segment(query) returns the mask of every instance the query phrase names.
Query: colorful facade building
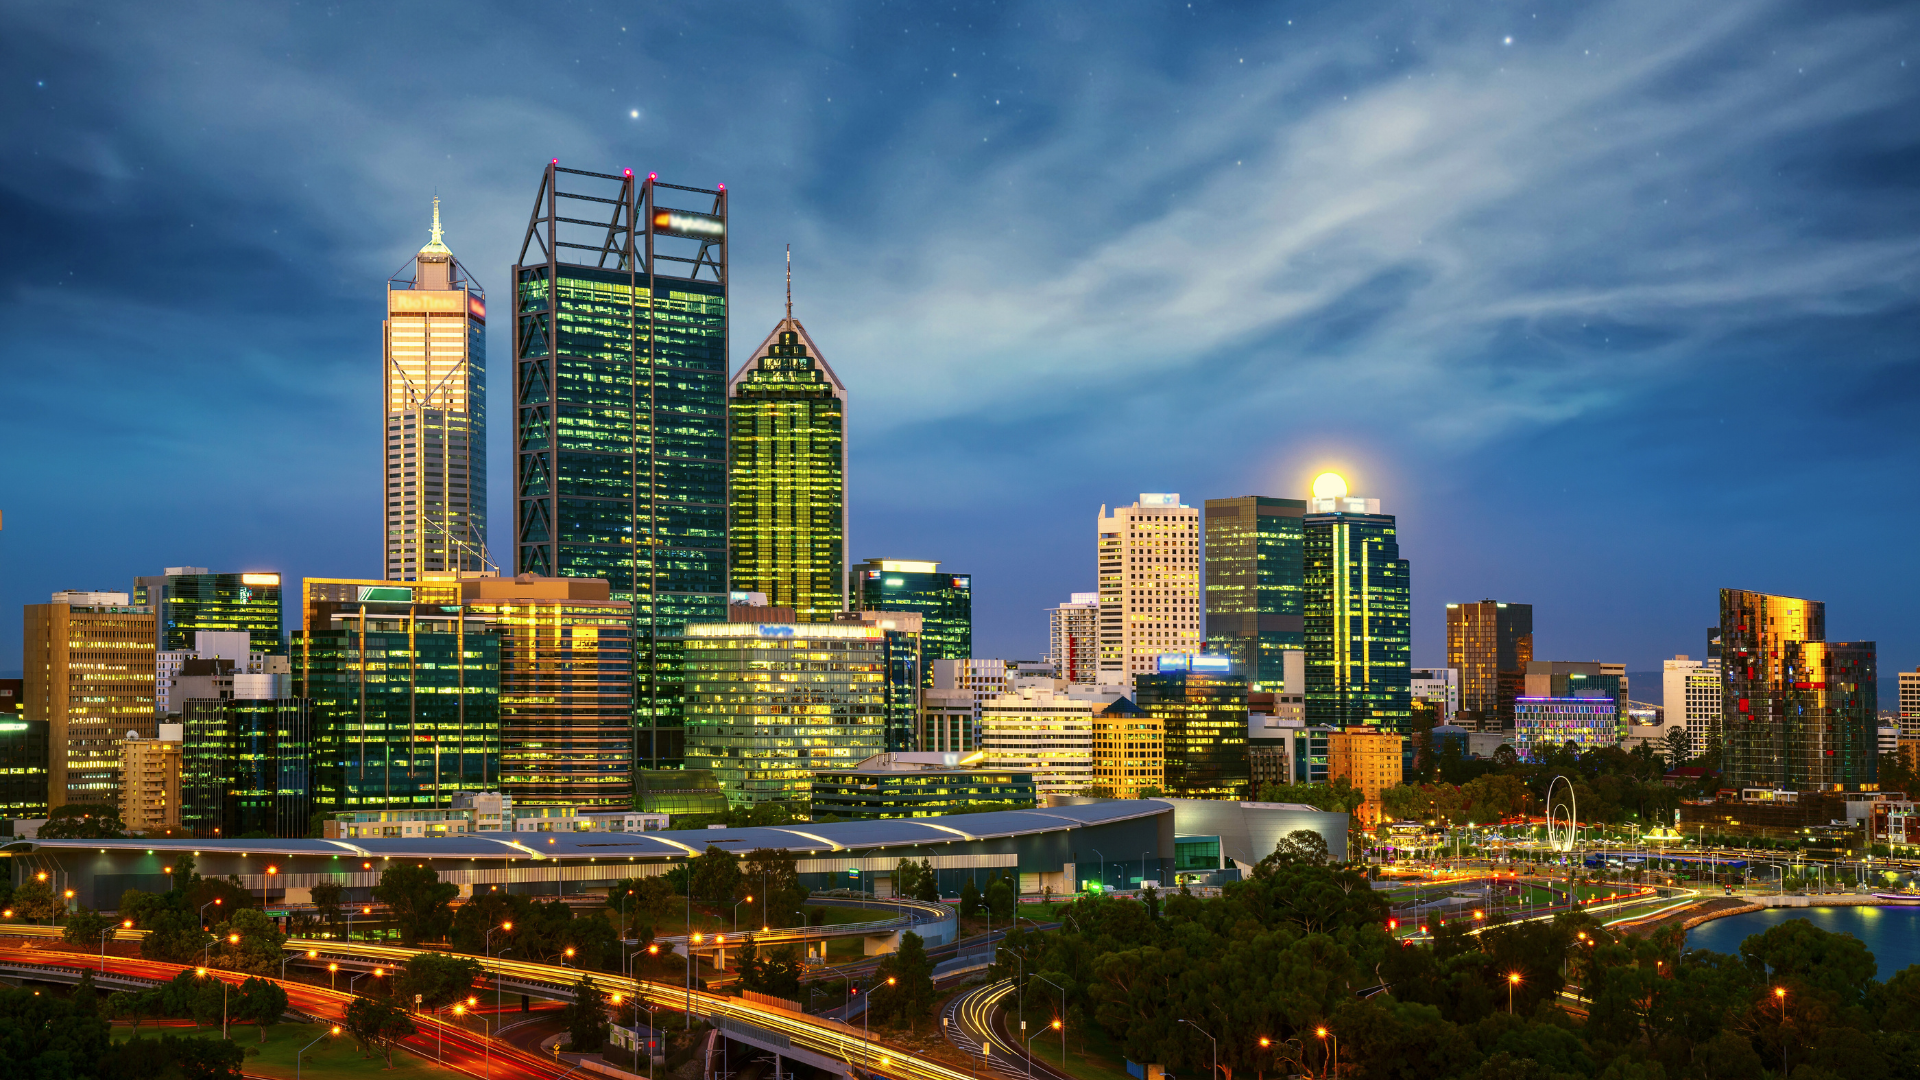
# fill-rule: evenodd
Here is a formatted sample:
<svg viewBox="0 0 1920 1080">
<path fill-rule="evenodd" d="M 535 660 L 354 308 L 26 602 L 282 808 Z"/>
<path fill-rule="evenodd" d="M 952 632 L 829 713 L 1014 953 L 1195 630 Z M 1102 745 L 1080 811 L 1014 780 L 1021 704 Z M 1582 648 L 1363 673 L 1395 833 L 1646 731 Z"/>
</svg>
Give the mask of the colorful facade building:
<svg viewBox="0 0 1920 1080">
<path fill-rule="evenodd" d="M 1827 641 L 1823 602 L 1742 590 L 1722 589 L 1718 655 L 1724 675 L 1722 786 L 1807 791 L 1862 791 L 1878 783 L 1876 643 Z"/>
</svg>

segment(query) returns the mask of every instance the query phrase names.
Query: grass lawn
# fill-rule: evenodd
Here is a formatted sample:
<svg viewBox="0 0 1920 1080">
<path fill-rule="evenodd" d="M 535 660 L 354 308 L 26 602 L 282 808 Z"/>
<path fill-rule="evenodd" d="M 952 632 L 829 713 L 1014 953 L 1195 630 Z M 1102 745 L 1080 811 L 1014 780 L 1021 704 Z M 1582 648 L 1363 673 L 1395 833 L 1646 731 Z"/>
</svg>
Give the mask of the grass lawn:
<svg viewBox="0 0 1920 1080">
<path fill-rule="evenodd" d="M 1082 1080 L 1133 1080 L 1126 1071 L 1124 1054 L 1096 1024 L 1081 1038 L 1072 1032 L 1066 1033 L 1067 1054 L 1063 1065 L 1059 1033 L 1050 1031 L 1035 1038 L 1031 1044 L 1033 1057 L 1053 1065 Z M 1053 1011 L 1032 1007 L 1028 1009 L 1029 1032 L 1051 1023 Z M 1013 1018 L 1009 1026 L 1017 1033 L 1019 1020 Z"/>
<path fill-rule="evenodd" d="M 451 1080 L 466 1075 L 434 1064 L 431 1059 L 420 1059 L 404 1048 L 395 1052 L 393 1070 L 386 1070 L 384 1056 L 363 1058 L 351 1036 L 345 1034 L 324 1040 L 300 1056 L 301 1079 L 329 1080 L 370 1077 Z M 327 1029 L 325 1025 L 279 1024 L 268 1029 L 266 1044 L 259 1043 L 257 1029 L 251 1024 L 231 1026 L 234 1041 L 250 1053 L 241 1067 L 245 1074 L 292 1078 L 295 1074 L 295 1054 Z M 150 1024 L 142 1024 L 140 1031 L 147 1038 L 160 1033 L 189 1036 L 196 1033 L 192 1027 L 155 1028 Z M 115 1025 L 111 1034 L 115 1040 L 126 1040 L 134 1036 L 133 1028 Z M 198 1034 L 218 1037 L 218 1025 L 198 1030 Z"/>
</svg>

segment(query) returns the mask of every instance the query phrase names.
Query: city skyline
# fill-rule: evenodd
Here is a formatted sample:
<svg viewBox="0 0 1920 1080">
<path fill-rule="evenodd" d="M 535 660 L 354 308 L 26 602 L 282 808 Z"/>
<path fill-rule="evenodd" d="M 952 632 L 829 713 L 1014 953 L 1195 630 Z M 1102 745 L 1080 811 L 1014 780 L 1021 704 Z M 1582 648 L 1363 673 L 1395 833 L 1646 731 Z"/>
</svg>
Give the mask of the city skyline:
<svg viewBox="0 0 1920 1080">
<path fill-rule="evenodd" d="M 734 318 L 756 331 L 778 318 L 782 244 L 795 243 L 797 295 L 863 410 L 851 444 L 849 546 L 962 566 L 975 576 L 976 655 L 1037 658 L 1051 607 L 1097 585 L 1083 520 L 1142 491 L 1297 499 L 1323 467 L 1394 507 L 1413 580 L 1413 663 L 1443 662 L 1445 604 L 1499 595 L 1535 605 L 1539 655 L 1620 661 L 1638 673 L 1677 653 L 1700 656 L 1722 587 L 1823 598 L 1853 638 L 1879 641 L 1883 691 L 1920 657 L 1920 635 L 1900 619 L 1917 585 L 1856 582 L 1827 557 L 1852 535 L 1820 515 L 1789 535 L 1766 527 L 1778 502 L 1815 496 L 1886 509 L 1896 532 L 1910 530 L 1913 442 L 1892 410 L 1915 391 L 1903 332 L 1916 231 L 1874 127 L 1910 130 L 1911 77 L 1895 55 L 1914 22 L 1896 13 L 1807 23 L 1767 6 L 1702 20 L 1616 3 L 1543 21 L 1512 13 L 1354 26 L 1312 9 L 1284 18 L 1134 15 L 1115 31 L 1069 12 L 1000 15 L 963 28 L 916 16 L 781 15 L 816 52 L 850 44 L 817 75 L 755 75 L 771 46 L 748 42 L 725 70 L 780 123 L 807 122 L 768 153 L 761 125 L 697 141 L 722 104 L 675 87 L 673 32 L 718 33 L 669 16 L 622 74 L 587 98 L 585 73 L 515 100 L 427 92 L 414 111 L 361 126 L 372 102 L 405 97 L 395 75 L 348 63 L 341 32 L 253 15 L 222 29 L 191 17 L 85 31 L 16 11 L 5 97 L 16 117 L 5 219 L 29 255 L 3 295 L 22 332 L 5 360 L 19 403 L 5 445 L 30 468 L 4 493 L 0 598 L 17 609 L 60 589 L 113 589 L 166 563 L 309 577 L 378 575 L 378 324 L 385 278 L 424 241 L 423 216 L 436 189 L 464 264 L 499 298 L 524 224 L 529 173 L 549 161 L 654 170 L 737 192 Z M 1746 414 L 1779 399 L 1796 401 L 1807 434 L 1787 447 L 1747 447 L 1739 475 L 1718 466 Z M 584 14 L 529 44 L 544 56 L 619 57 L 620 28 Z M 1140 59 L 1148 87 L 1071 84 L 1038 50 L 1061 49 L 1105 72 Z M 1187 254 L 1178 227 L 1236 206 L 1224 260 L 1209 266 Z M 131 282 L 69 255 L 101 245 L 105 229 L 123 230 L 144 268 Z M 1162 261 L 1171 305 L 1142 305 L 1122 248 Z M 1747 96 L 1698 86 L 1665 101 L 1662 80 L 1700 65 L 1735 77 Z M 512 506 L 509 425 L 493 425 L 490 504 Z M 919 153 L 970 177 L 1006 174 L 1013 194 L 929 180 Z M 1769 180 L 1816 136 L 1834 169 Z M 818 181 L 846 161 L 891 178 L 824 194 Z M 1402 89 L 1412 81 L 1495 133 L 1474 135 Z M 1073 119 L 1144 107 L 1152 137 Z M 1576 196 L 1625 222 L 1599 237 L 1568 212 Z M 195 35 L 209 63 L 196 74 L 175 61 L 174 35 Z M 223 99 L 219 81 L 258 76 L 259 102 Z M 0 622 L 0 669 L 21 655 L 18 621 Z M 453 48 L 428 59 L 428 77 L 472 71 Z M 298 32 L 306 52 L 281 66 L 274 34 Z M 1165 54 L 1136 55 L 1141 30 L 1164 30 Z M 938 86 L 928 69 L 938 44 L 957 58 Z M 513 348 L 506 324 L 488 327 L 495 363 Z M 505 516 L 492 515 L 495 558 L 512 545 Z M 1522 163 L 1499 152 L 1525 139 L 1544 146 Z M 150 60 L 119 71 L 110 58 L 135 47 Z M 1249 409 L 1293 419 L 1254 432 Z M 1408 331 L 1431 324 L 1437 346 L 1414 348 Z M 1691 249 L 1659 238 L 1684 219 Z M 1181 136 L 1180 117 L 1223 111 Z M 1701 194 L 1731 189 L 1746 213 Z M 300 129 L 305 149 L 263 134 Z M 1036 461 L 1057 482 L 1022 483 Z M 987 256 L 995 274 L 954 276 Z M 495 373 L 495 408 L 513 396 Z"/>
</svg>

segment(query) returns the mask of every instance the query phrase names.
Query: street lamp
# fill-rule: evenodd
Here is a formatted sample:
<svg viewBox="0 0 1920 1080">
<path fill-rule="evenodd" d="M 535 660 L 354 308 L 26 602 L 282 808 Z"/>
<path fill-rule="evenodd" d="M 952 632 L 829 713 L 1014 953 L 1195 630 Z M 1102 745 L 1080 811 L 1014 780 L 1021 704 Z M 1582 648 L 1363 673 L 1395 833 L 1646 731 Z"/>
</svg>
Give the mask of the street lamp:
<svg viewBox="0 0 1920 1080">
<path fill-rule="evenodd" d="M 1782 1070 L 1782 1075 L 1786 1075 L 1787 1067 L 1787 1047 L 1786 1028 L 1787 1022 L 1786 987 L 1774 987 L 1773 993 L 1780 1006 L 1781 1014 Z"/>
<path fill-rule="evenodd" d="M 308 1044 L 296 1053 L 296 1080 L 300 1077 L 301 1056 L 309 1049 L 323 1039 L 333 1036 L 337 1036 L 342 1029 L 337 1025 L 332 1027 L 329 1031 L 324 1033 Z"/>
<path fill-rule="evenodd" d="M 1054 1025 L 1061 1030 L 1061 1064 L 1064 1071 L 1066 1060 L 1065 1040 L 1063 1023 L 1066 1010 L 1066 1004 L 1067 994 L 1066 989 L 1056 982 L 1037 973 L 1033 977 L 1049 984 L 1062 991 L 1062 1004 L 1059 1016 L 1059 1021 Z"/>
<path fill-rule="evenodd" d="M 489 927 L 483 936 L 490 967 L 493 955 L 491 949 L 491 934 L 497 931 L 512 932 L 514 923 L 507 919 L 498 927 Z M 490 1057 L 491 1035 L 483 1042 L 485 1075 L 490 1078 Z M 497 1024 L 501 1007 L 500 997 L 501 993 L 500 985 L 501 981 L 499 974 L 494 972 L 496 987 L 496 1006 L 495 1023 Z"/>
<path fill-rule="evenodd" d="M 437 1046 L 436 1051 L 436 1063 L 443 1062 L 444 1032 L 443 1026 L 436 1025 Z M 451 1011 L 456 1017 L 464 1014 L 467 1006 L 462 1002 L 457 1002 L 451 1005 L 443 1007 L 435 1012 L 446 1011 Z"/>
<path fill-rule="evenodd" d="M 1508 973 L 1507 979 L 1509 994 L 1509 1012 L 1511 1016 L 1514 1011 L 1514 989 L 1522 980 L 1522 975 L 1517 971 Z"/>
<path fill-rule="evenodd" d="M 100 971 L 104 974 L 104 944 L 107 936 L 113 934 L 117 928 L 131 929 L 134 925 L 132 920 L 124 920 L 120 928 L 110 927 L 101 932 L 100 949 Z"/>
<path fill-rule="evenodd" d="M 369 976 L 378 977 L 384 977 L 384 969 L 377 967 L 371 972 L 363 972 L 350 978 L 349 989 L 350 994 L 354 992 L 354 987 L 358 979 Z"/>
<path fill-rule="evenodd" d="M 207 907 L 219 905 L 223 902 L 219 897 L 200 906 L 199 913 L 203 931 L 208 929 L 205 918 L 205 911 Z"/>
<path fill-rule="evenodd" d="M 293 955 L 285 958 L 281 962 L 281 980 L 285 982 L 286 972 L 286 965 L 293 960 L 301 958 L 297 953 Z M 305 959 L 313 959 L 317 958 L 317 950 L 308 950 L 305 955 Z"/>
<path fill-rule="evenodd" d="M 229 1038 L 228 1029 L 227 1004 L 227 993 L 229 984 L 224 980 L 211 975 L 206 967 L 197 968 L 196 974 L 201 977 L 213 977 L 220 981 L 223 989 L 222 1020 L 222 1038 Z"/>
<path fill-rule="evenodd" d="M 733 905 L 733 911 L 735 930 L 738 933 L 738 909 L 742 904 L 749 903 L 753 900 L 752 896 L 748 895 L 741 901 Z"/>
<path fill-rule="evenodd" d="M 1338 1070 L 1337 1062 L 1338 1044 L 1337 1036 L 1332 1036 L 1325 1026 L 1316 1027 L 1315 1035 L 1323 1041 L 1323 1060 L 1325 1047 L 1330 1037 L 1332 1042 L 1332 1054 L 1331 1063 L 1332 1075 L 1337 1076 Z"/>
<path fill-rule="evenodd" d="M 1218 1075 L 1217 1050 L 1217 1039 L 1205 1030 L 1189 1020 L 1182 1018 L 1177 1022 L 1187 1024 L 1195 1030 L 1209 1038 L 1213 1046 L 1213 1070 L 1210 1074 L 1210 1078 Z"/>
</svg>

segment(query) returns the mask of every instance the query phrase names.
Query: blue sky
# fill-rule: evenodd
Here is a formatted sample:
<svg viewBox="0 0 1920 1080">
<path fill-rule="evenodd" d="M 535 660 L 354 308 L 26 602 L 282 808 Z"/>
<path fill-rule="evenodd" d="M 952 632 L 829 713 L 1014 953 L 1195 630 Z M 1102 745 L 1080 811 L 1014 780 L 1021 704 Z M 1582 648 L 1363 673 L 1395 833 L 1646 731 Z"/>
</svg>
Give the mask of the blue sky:
<svg viewBox="0 0 1920 1080">
<path fill-rule="evenodd" d="M 6 317 L 0 604 L 12 612 L 58 588 L 119 588 L 170 563 L 368 576 L 378 571 L 379 349 L 383 281 L 424 241 L 431 196 L 442 196 L 448 243 L 493 294 L 501 291 L 547 159 L 731 190 L 736 363 L 779 314 L 782 245 L 794 244 L 796 309 L 851 389 L 853 556 L 934 558 L 975 577 L 977 653 L 1039 655 L 1046 607 L 1094 584 L 1094 515 L 1143 491 L 1300 497 L 1314 471 L 1336 466 L 1398 516 L 1414 583 L 1416 664 L 1440 659 L 1445 602 L 1487 596 L 1534 603 L 1539 656 L 1656 666 L 1663 655 L 1700 654 L 1722 585 L 1823 598 L 1833 637 L 1879 640 L 1882 674 L 1920 663 L 1914 567 L 1920 259 L 1920 10 L 1908 5 L 1750 3 L 794 5 L 63 5 L 0 1 L 0 305 Z M 495 551 L 511 550 L 509 449 L 500 422 L 491 447 Z M 505 420 L 509 332 L 493 328 L 494 416 Z M 0 670 L 19 666 L 19 620 L 0 618 Z"/>
</svg>

